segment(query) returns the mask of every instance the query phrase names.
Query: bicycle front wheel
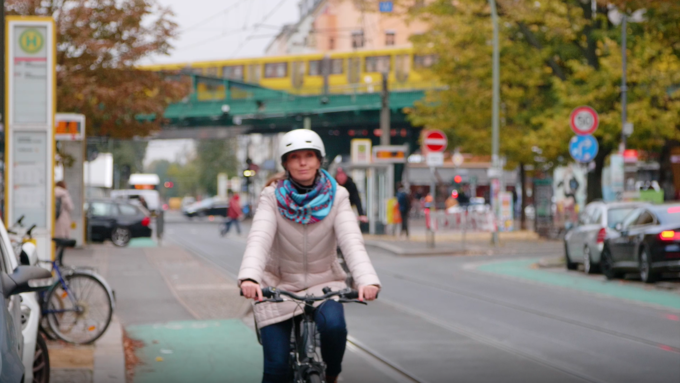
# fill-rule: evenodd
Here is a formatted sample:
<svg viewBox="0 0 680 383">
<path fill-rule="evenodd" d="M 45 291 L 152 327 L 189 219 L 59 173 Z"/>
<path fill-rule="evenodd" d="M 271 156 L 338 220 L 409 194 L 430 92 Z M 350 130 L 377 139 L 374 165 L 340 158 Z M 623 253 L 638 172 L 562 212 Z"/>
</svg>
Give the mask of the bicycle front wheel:
<svg viewBox="0 0 680 383">
<path fill-rule="evenodd" d="M 46 307 L 43 313 L 46 317 L 50 328 L 55 335 L 65 341 L 78 344 L 87 344 L 95 341 L 105 332 L 111 322 L 113 307 L 109 293 L 104 284 L 96 277 L 90 274 L 76 272 L 64 277 L 64 283 L 57 283 L 48 291 L 45 303 Z"/>
<path fill-rule="evenodd" d="M 322 383 L 322 381 L 321 377 L 318 373 L 314 372 L 313 372 L 309 374 L 306 381 L 308 383 Z"/>
</svg>

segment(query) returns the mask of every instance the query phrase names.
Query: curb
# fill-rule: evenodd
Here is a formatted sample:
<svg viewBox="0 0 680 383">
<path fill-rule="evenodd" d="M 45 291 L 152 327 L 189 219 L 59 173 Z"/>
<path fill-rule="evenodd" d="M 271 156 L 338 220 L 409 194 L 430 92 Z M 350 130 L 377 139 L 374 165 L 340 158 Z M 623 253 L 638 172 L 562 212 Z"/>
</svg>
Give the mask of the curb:
<svg viewBox="0 0 680 383">
<path fill-rule="evenodd" d="M 123 330 L 118 318 L 114 315 L 108 329 L 100 339 L 96 341 L 96 345 L 94 353 L 94 360 L 93 383 L 126 383 L 125 358 L 123 344 Z"/>
<path fill-rule="evenodd" d="M 405 249 L 399 246 L 380 241 L 366 240 L 365 245 L 382 249 L 391 252 L 396 255 L 407 256 L 419 256 L 442 255 L 466 255 L 474 252 L 472 251 L 467 251 L 459 249 L 445 248 L 435 248 L 413 249 Z"/>
</svg>

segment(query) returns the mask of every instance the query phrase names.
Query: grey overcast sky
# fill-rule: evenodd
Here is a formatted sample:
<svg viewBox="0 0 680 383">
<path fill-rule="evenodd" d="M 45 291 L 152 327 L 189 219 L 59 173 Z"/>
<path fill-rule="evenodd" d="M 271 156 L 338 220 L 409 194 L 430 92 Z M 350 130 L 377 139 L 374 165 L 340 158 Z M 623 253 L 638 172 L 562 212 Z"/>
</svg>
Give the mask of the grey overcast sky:
<svg viewBox="0 0 680 383">
<path fill-rule="evenodd" d="M 162 6 L 170 7 L 175 15 L 174 20 L 179 26 L 179 38 L 173 42 L 174 48 L 169 56 L 157 56 L 144 60 L 142 64 L 161 63 L 176 63 L 244 57 L 257 57 L 263 54 L 266 47 L 284 24 L 295 23 L 298 19 L 298 0 L 157 0 Z M 144 164 L 148 165 L 155 160 L 183 161 L 187 155 L 191 155 L 194 146 L 192 140 L 152 140 L 148 146 Z"/>
<path fill-rule="evenodd" d="M 174 20 L 179 24 L 179 38 L 173 42 L 174 48 L 169 56 L 155 56 L 144 60 L 143 64 L 162 63 L 169 63 L 245 57 L 256 57 L 262 55 L 268 44 L 284 24 L 293 23 L 298 20 L 298 0 L 157 0 L 162 5 L 171 8 L 175 15 Z"/>
</svg>

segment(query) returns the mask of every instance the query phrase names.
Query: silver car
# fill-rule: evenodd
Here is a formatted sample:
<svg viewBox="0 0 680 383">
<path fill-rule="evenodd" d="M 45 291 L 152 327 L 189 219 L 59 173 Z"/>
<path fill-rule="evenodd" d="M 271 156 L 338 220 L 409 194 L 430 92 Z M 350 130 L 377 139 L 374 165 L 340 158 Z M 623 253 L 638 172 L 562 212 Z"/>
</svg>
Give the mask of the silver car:
<svg viewBox="0 0 680 383">
<path fill-rule="evenodd" d="M 608 203 L 599 201 L 588 204 L 579 216 L 579 221 L 577 226 L 567 232 L 564 239 L 565 245 L 566 267 L 570 270 L 576 270 L 579 263 L 583 264 L 585 273 L 590 274 L 599 271 L 600 258 L 605 239 L 615 231 L 616 224 L 621 222 L 626 216 L 642 204 L 638 202 Z"/>
</svg>

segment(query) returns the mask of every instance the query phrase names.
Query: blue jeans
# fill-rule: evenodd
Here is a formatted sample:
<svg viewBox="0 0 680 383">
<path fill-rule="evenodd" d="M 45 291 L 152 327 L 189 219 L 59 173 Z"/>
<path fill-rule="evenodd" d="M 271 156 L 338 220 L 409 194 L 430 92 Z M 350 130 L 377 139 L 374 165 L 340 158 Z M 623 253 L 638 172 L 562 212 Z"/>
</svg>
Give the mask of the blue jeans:
<svg viewBox="0 0 680 383">
<path fill-rule="evenodd" d="M 222 224 L 224 225 L 223 230 L 222 228 L 224 234 L 228 233 L 231 227 L 232 222 L 236 227 L 237 233 L 241 235 L 241 231 L 240 222 L 236 217 L 236 219 L 232 218 L 227 218 L 227 220 Z"/>
<path fill-rule="evenodd" d="M 342 304 L 330 299 L 314 310 L 314 317 L 321 339 L 321 350 L 323 361 L 327 364 L 326 376 L 338 376 L 341 371 L 341 365 L 346 347 L 347 331 L 344 315 L 344 309 Z M 290 340 L 295 318 L 266 326 L 260 329 L 264 355 L 264 366 L 263 383 L 287 383 L 292 381 L 293 373 L 290 363 Z"/>
</svg>

